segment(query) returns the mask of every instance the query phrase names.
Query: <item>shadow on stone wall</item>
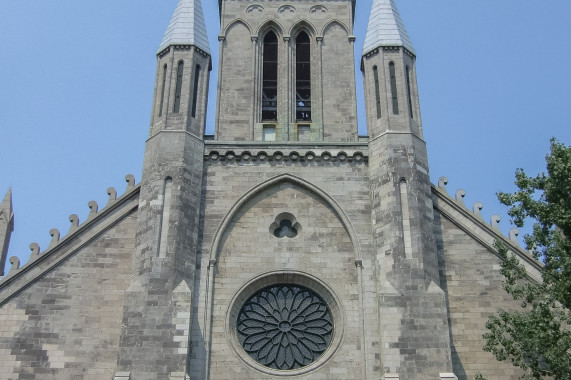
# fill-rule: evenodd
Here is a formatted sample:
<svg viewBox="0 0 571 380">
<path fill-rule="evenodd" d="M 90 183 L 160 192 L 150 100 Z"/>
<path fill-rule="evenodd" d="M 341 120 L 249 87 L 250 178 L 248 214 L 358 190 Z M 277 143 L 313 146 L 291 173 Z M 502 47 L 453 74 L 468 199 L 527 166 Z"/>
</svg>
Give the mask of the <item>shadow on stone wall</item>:
<svg viewBox="0 0 571 380">
<path fill-rule="evenodd" d="M 448 289 L 446 275 L 446 263 L 444 251 L 444 245 L 442 237 L 442 228 L 440 216 L 435 210 L 434 217 L 434 233 L 436 241 L 437 249 L 440 280 L 440 287 L 444 290 L 445 294 L 447 314 L 449 330 L 451 352 L 451 356 L 454 374 L 458 377 L 459 380 L 468 380 L 467 376 L 460 358 L 456 350 L 452 330 L 448 293 Z"/>
</svg>

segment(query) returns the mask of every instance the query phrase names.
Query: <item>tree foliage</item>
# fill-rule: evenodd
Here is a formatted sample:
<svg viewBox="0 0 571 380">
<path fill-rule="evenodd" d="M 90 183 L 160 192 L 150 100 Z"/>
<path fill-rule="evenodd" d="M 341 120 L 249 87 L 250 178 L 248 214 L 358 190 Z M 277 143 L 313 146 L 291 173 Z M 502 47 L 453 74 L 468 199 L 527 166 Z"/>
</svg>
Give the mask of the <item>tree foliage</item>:
<svg viewBox="0 0 571 380">
<path fill-rule="evenodd" d="M 547 172 L 529 178 L 522 169 L 517 169 L 515 183 L 519 190 L 514 193 L 498 193 L 499 201 L 509 207 L 508 213 L 517 227 L 523 227 L 524 222 L 533 221 L 533 232 L 524 237 L 527 249 L 543 262 L 542 282 L 538 283 L 529 278 L 524 267 L 502 242 L 497 241 L 496 246 L 504 259 L 500 270 L 504 277 L 503 287 L 513 298 L 521 303 L 521 309 L 513 311 L 500 310 L 497 314 L 491 316 L 486 324 L 488 331 L 484 336 L 486 342 L 484 349 L 494 354 L 498 361 L 508 360 L 525 372 L 524 378 L 537 378 L 571 379 L 571 174 L 571 147 L 551 139 L 551 152 L 546 156 Z"/>
</svg>

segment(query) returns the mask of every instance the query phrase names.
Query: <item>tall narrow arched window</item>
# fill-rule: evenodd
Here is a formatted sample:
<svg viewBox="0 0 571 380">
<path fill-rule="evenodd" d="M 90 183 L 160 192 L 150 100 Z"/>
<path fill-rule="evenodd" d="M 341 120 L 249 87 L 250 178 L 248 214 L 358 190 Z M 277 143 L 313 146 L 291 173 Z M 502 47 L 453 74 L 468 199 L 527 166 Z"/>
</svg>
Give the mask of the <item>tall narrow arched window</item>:
<svg viewBox="0 0 571 380">
<path fill-rule="evenodd" d="M 262 120 L 267 121 L 272 121 L 277 120 L 277 86 L 278 80 L 277 76 L 278 70 L 278 42 L 275 33 L 270 31 L 264 38 L 263 52 L 262 95 Z"/>
<path fill-rule="evenodd" d="M 296 84 L 296 121 L 311 121 L 311 87 L 310 64 L 310 41 L 307 33 L 301 32 L 296 39 Z"/>
<path fill-rule="evenodd" d="M 373 66 L 374 82 L 375 90 L 376 110 L 377 114 L 377 118 L 381 118 L 381 110 L 380 97 L 379 82 L 378 71 L 377 66 Z"/>
<path fill-rule="evenodd" d="M 200 65 L 196 65 L 195 70 L 194 80 L 193 89 L 191 115 L 192 117 L 196 117 L 197 98 L 199 81 L 200 69 Z"/>
<path fill-rule="evenodd" d="M 410 81 L 411 80 L 410 75 L 410 70 L 408 64 L 406 67 L 406 75 L 407 95 L 408 103 L 410 118 L 414 119 L 413 109 L 412 104 L 412 99 Z"/>
<path fill-rule="evenodd" d="M 174 113 L 178 113 L 180 110 L 181 92 L 182 88 L 183 72 L 184 68 L 184 64 L 183 60 L 178 62 L 177 73 L 175 92 L 175 98 L 173 110 Z"/>
<path fill-rule="evenodd" d="M 166 84 L 167 70 L 167 66 L 166 63 L 163 67 L 163 74 L 161 90 L 160 104 L 159 111 L 159 117 L 162 116 L 164 100 L 165 88 Z"/>
<path fill-rule="evenodd" d="M 394 62 L 390 62 L 389 64 L 389 68 L 390 80 L 391 90 L 393 114 L 398 115 L 399 113 L 398 97 L 396 79 L 395 66 Z"/>
<path fill-rule="evenodd" d="M 165 180 L 163 187 L 162 206 L 162 212 L 160 222 L 160 230 L 158 252 L 158 256 L 163 258 L 167 256 L 167 250 L 168 234 L 170 214 L 171 203 L 172 193 L 172 178 L 168 176 Z"/>
</svg>

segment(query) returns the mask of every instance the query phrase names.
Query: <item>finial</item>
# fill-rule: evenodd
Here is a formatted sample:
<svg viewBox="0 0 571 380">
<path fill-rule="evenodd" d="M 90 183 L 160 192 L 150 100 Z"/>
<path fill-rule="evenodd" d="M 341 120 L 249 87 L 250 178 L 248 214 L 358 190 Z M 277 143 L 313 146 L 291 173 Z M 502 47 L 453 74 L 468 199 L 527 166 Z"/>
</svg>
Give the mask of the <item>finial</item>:
<svg viewBox="0 0 571 380">
<path fill-rule="evenodd" d="M 460 205 L 465 207 L 463 200 L 466 194 L 465 190 L 461 189 L 460 189 L 456 191 L 455 199 L 457 203 L 461 204 Z"/>
<path fill-rule="evenodd" d="M 491 227 L 498 231 L 500 231 L 499 224 L 500 220 L 500 216 L 496 214 L 495 214 L 491 216 L 491 218 L 490 223 Z"/>
<path fill-rule="evenodd" d="M 39 258 L 40 254 L 40 247 L 38 243 L 34 242 L 30 244 L 29 247 L 32 253 L 31 254 L 29 259 L 27 263 L 28 264 L 32 263 L 34 261 Z"/>
<path fill-rule="evenodd" d="M 114 187 L 110 187 L 107 189 L 107 193 L 109 196 L 108 201 L 106 205 L 106 207 L 111 205 L 114 203 L 115 203 L 117 196 L 117 192 L 115 188 Z"/>
<path fill-rule="evenodd" d="M 509 232 L 509 238 L 510 240 L 518 245 L 519 245 L 519 241 L 518 243 L 517 237 L 519 234 L 519 230 L 516 228 L 511 228 Z"/>
<path fill-rule="evenodd" d="M 128 185 L 127 184 L 127 189 L 125 190 L 125 194 L 126 193 L 130 192 L 135 185 L 135 177 L 131 174 L 127 174 L 125 177 L 125 179 Z"/>
<path fill-rule="evenodd" d="M 480 202 L 475 202 L 473 206 L 473 211 L 474 215 L 480 219 L 483 219 L 481 213 L 482 208 L 483 210 L 483 204 Z"/>
<path fill-rule="evenodd" d="M 95 217 L 98 211 L 98 205 L 96 201 L 95 200 L 91 200 L 93 201 L 88 202 L 88 206 L 90 210 L 87 220 L 89 220 Z"/>
<path fill-rule="evenodd" d="M 69 217 L 69 222 L 70 220 L 71 224 L 70 228 L 68 232 L 68 235 L 76 231 L 79 227 L 79 218 L 77 214 L 71 214 Z"/>
<path fill-rule="evenodd" d="M 8 275 L 15 273 L 20 267 L 20 261 L 18 257 L 16 256 L 12 256 L 9 260 L 9 261 L 12 265 L 9 271 Z"/>
<path fill-rule="evenodd" d="M 447 193 L 446 185 L 448 184 L 448 178 L 444 176 L 443 176 L 439 178 L 438 184 L 438 188 L 442 190 L 446 193 Z"/>
<path fill-rule="evenodd" d="M 60 233 L 58 229 L 56 228 L 52 228 L 49 232 L 52 238 L 52 240 L 51 240 L 47 250 L 49 250 L 53 248 L 58 244 L 60 237 Z"/>
</svg>

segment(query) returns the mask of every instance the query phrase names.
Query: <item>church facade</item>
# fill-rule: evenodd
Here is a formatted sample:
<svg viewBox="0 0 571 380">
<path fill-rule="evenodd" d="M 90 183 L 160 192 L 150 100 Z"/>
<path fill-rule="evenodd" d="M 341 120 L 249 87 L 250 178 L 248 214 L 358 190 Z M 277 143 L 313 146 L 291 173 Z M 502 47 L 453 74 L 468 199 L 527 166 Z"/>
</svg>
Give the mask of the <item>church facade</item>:
<svg viewBox="0 0 571 380">
<path fill-rule="evenodd" d="M 514 236 L 502 237 L 494 217 L 489 224 L 482 220 L 479 203 L 470 210 L 463 203 L 461 190 L 453 198 L 446 192 L 446 178 L 431 185 L 416 80 L 416 54 L 393 0 L 374 0 L 361 59 L 366 104 L 368 136 L 358 136 L 354 70 L 353 1 L 220 1 L 219 59 L 215 135 L 205 135 L 211 55 L 200 0 L 180 0 L 158 50 L 153 107 L 140 184 L 129 174 L 123 195 L 109 187 L 109 200 L 103 208 L 91 201 L 89 218 L 80 224 L 76 215 L 70 216 L 71 228 L 65 235 L 52 229 L 52 243 L 43 251 L 33 243 L 30 261 L 21 265 L 17 257 L 9 258 L 11 268 L 0 280 L 0 379 L 213 379 L 472 379 L 479 372 L 489 379 L 518 378 L 520 374 L 509 364 L 498 362 L 482 349 L 485 320 L 500 307 L 517 306 L 501 288 L 500 260 L 493 243 L 499 238 L 517 255 L 536 281 L 541 265 L 518 245 Z M 10 192 L 0 206 L 0 269 L 6 263 L 13 216 Z"/>
</svg>

